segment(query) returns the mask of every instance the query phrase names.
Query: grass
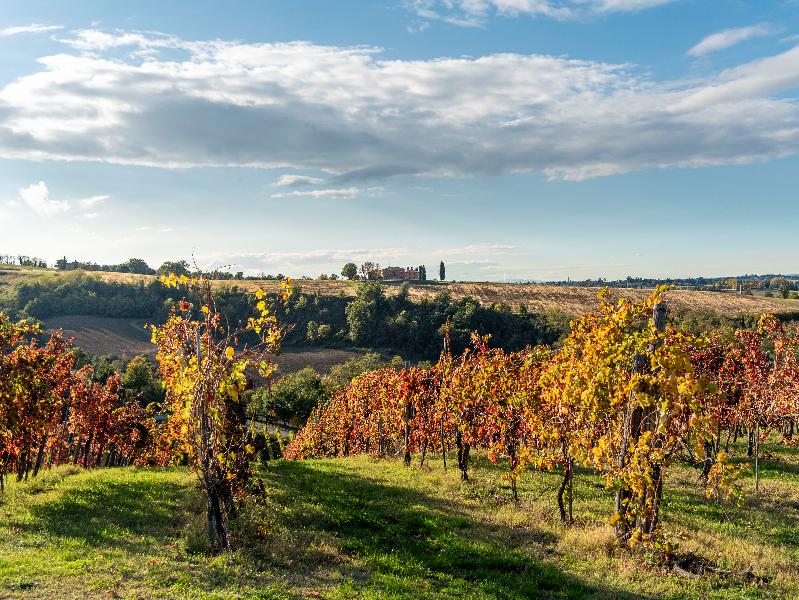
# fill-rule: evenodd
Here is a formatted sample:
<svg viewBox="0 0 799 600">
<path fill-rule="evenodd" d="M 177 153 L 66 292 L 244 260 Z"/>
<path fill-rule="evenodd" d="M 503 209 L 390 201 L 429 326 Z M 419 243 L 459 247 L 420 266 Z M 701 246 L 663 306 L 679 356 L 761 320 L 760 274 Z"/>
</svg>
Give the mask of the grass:
<svg viewBox="0 0 799 600">
<path fill-rule="evenodd" d="M 761 463 L 761 494 L 749 497 L 743 507 L 720 506 L 703 498 L 694 470 L 682 465 L 670 471 L 663 510 L 664 522 L 684 553 L 693 551 L 724 569 L 752 572 L 769 580 L 758 585 L 737 577 L 682 578 L 647 554 L 631 554 L 614 548 L 607 521 L 612 501 L 593 474 L 580 473 L 575 481 L 575 526 L 566 528 L 559 524 L 554 498 L 558 474 L 526 474 L 518 507 L 511 502 L 502 466 L 477 458 L 470 483 L 461 483 L 454 468 L 444 471 L 439 459 L 433 458 L 429 466 L 405 468 L 398 460 L 377 461 L 367 457 L 299 462 L 274 462 L 257 468 L 268 492 L 265 497 L 249 503 L 236 527 L 239 551 L 219 558 L 208 555 L 203 529 L 203 503 L 193 475 L 184 469 L 112 469 L 89 471 L 68 467 L 47 472 L 31 482 L 11 483 L 0 501 L 0 598 L 441 598 L 799 598 L 799 450 L 768 448 L 774 454 Z"/>
</svg>

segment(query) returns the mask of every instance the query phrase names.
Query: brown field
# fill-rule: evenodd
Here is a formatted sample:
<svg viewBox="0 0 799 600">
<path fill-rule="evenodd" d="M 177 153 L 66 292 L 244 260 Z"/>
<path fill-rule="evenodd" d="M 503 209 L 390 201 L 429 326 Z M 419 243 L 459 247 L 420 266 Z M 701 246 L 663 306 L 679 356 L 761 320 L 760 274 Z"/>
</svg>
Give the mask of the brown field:
<svg viewBox="0 0 799 600">
<path fill-rule="evenodd" d="M 144 329 L 145 320 L 74 315 L 47 318 L 44 326 L 49 333 L 61 329 L 65 338 L 74 338 L 74 344 L 92 355 L 113 355 L 126 360 L 138 355 L 155 355 L 155 346 L 151 343 L 149 332 Z"/>
<path fill-rule="evenodd" d="M 44 326 L 49 333 L 60 329 L 66 338 L 74 338 L 74 345 L 93 355 L 111 355 L 127 360 L 138 355 L 155 356 L 155 346 L 151 344 L 149 332 L 144 330 L 144 320 L 74 315 L 48 318 Z M 285 348 L 275 360 L 278 365 L 280 373 L 292 373 L 309 366 L 326 375 L 332 366 L 342 363 L 361 354 L 353 350 L 335 349 L 303 349 Z"/>
<path fill-rule="evenodd" d="M 535 312 L 555 310 L 571 315 L 578 315 L 596 309 L 598 288 L 586 288 L 554 285 L 475 282 L 443 283 L 430 282 L 410 286 L 409 295 L 413 300 L 430 299 L 441 291 L 448 291 L 455 299 L 470 296 L 485 304 L 504 302 L 516 310 L 520 304 L 525 304 L 528 310 Z M 761 295 L 746 296 L 730 292 L 700 292 L 688 290 L 670 290 L 666 295 L 667 300 L 674 309 L 704 309 L 729 316 L 752 315 L 775 313 L 799 312 L 799 301 L 765 297 Z M 295 280 L 295 288 L 307 293 L 319 293 L 326 296 L 356 296 L 357 284 L 344 281 Z M 261 288 L 268 292 L 278 292 L 280 282 L 273 280 L 217 281 L 218 286 L 236 286 L 249 292 Z M 615 292 L 620 296 L 635 300 L 645 299 L 653 290 L 615 288 Z M 109 273 L 99 273 L 95 275 L 107 280 L 124 281 L 134 281 L 153 278 L 149 276 Z M 387 295 L 396 294 L 401 287 L 396 284 L 386 284 Z"/>
</svg>

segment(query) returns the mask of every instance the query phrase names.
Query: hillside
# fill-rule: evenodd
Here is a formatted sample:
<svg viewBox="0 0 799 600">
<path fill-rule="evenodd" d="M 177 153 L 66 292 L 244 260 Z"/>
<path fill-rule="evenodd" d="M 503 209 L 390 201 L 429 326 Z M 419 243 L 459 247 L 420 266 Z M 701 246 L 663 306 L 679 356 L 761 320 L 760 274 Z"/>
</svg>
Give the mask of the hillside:
<svg viewBox="0 0 799 600">
<path fill-rule="evenodd" d="M 422 284 L 414 284 L 409 286 L 409 295 L 412 300 L 428 299 L 445 290 L 456 299 L 470 296 L 486 304 L 500 302 L 510 305 L 514 310 L 522 303 L 532 312 L 556 310 L 574 316 L 590 311 L 597 306 L 597 288 L 586 288 L 540 284 L 526 284 L 471 282 L 429 282 Z M 704 309 L 725 316 L 757 315 L 765 313 L 791 313 L 799 311 L 799 300 L 786 300 L 758 295 L 749 296 L 725 292 L 701 292 L 686 290 L 673 290 L 666 294 L 674 309 Z M 306 293 L 338 297 L 354 297 L 357 293 L 357 283 L 344 281 L 295 280 L 295 287 Z M 236 286 L 249 292 L 261 288 L 268 292 L 277 292 L 279 284 L 277 280 L 227 280 L 215 282 L 215 286 Z M 33 270 L 22 273 L 16 269 L 10 272 L 0 266 L 0 296 L 4 287 L 41 273 Z M 131 282 L 152 280 L 154 276 L 117 273 L 94 272 L 89 275 L 108 281 Z M 616 288 L 615 292 L 621 296 L 636 300 L 643 300 L 652 290 Z M 386 291 L 389 296 L 396 294 L 401 287 L 396 284 L 387 284 Z M 58 277 L 63 275 L 47 271 L 48 277 Z"/>
<path fill-rule="evenodd" d="M 611 547 L 612 531 L 606 523 L 610 500 L 597 477 L 581 471 L 575 480 L 575 526 L 560 525 L 554 496 L 559 480 L 558 474 L 528 474 L 523 478 L 519 505 L 511 503 L 502 467 L 477 458 L 471 483 L 460 483 L 456 469 L 443 470 L 440 459 L 432 456 L 428 466 L 404 468 L 399 460 L 378 461 L 365 457 L 298 462 L 278 461 L 258 466 L 267 494 L 242 516 L 236 536 L 241 549 L 229 556 L 212 557 L 205 554 L 203 502 L 192 475 L 184 469 L 101 469 L 89 471 L 63 466 L 26 483 L 11 482 L 0 502 L 0 598 L 278 598 L 433 598 L 684 599 L 797 598 L 799 587 L 797 523 L 799 519 L 799 465 L 796 452 L 782 447 L 762 463 L 761 496 L 749 496 L 744 507 L 720 506 L 703 498 L 692 468 L 677 468 L 667 482 L 663 517 L 679 545 L 680 568 Z M 717 569 L 700 575 L 691 572 L 697 564 Z M 743 483 L 751 491 L 751 478 Z"/>
<path fill-rule="evenodd" d="M 144 321 L 137 319 L 130 319 L 75 315 L 48 318 L 45 323 L 46 332 L 61 330 L 66 338 L 75 338 L 75 345 L 92 355 L 112 355 L 122 359 L 129 359 L 138 355 L 155 355 L 156 349 L 150 340 L 150 335 L 144 328 Z M 280 373 L 291 373 L 309 366 L 324 374 L 328 372 L 333 365 L 339 364 L 360 355 L 359 352 L 342 349 L 310 348 L 297 349 L 285 348 L 276 359 Z"/>
</svg>

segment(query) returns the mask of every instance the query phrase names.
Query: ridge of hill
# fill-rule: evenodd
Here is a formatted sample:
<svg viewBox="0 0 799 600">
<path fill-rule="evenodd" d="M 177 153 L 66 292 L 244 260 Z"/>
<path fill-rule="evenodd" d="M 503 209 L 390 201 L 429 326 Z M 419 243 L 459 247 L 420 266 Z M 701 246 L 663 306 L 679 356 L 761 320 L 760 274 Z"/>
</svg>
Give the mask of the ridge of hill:
<svg viewBox="0 0 799 600">
<path fill-rule="evenodd" d="M 529 312 L 560 311 L 574 317 L 592 310 L 598 305 L 597 294 L 601 288 L 590 288 L 533 283 L 459 282 L 431 282 L 409 283 L 408 293 L 411 300 L 431 299 L 443 290 L 456 299 L 470 296 L 484 304 L 505 303 L 515 310 L 523 303 Z M 779 314 L 799 312 L 799 300 L 766 297 L 761 295 L 745 295 L 732 292 L 717 292 L 674 289 L 666 293 L 666 298 L 675 309 L 704 310 L 731 317 L 769 313 Z M 295 280 L 295 287 L 304 293 L 317 294 L 324 296 L 353 297 L 357 295 L 358 282 L 335 280 Z M 221 280 L 213 283 L 216 287 L 233 286 L 248 291 L 259 289 L 276 294 L 279 290 L 279 281 L 273 279 L 265 280 Z M 91 271 L 90 275 L 106 281 L 133 283 L 154 280 L 156 276 Z M 640 301 L 652 293 L 653 289 L 613 288 L 613 292 L 619 296 L 635 301 Z M 390 296 L 398 293 L 401 286 L 393 282 L 385 282 L 386 294 Z"/>
</svg>

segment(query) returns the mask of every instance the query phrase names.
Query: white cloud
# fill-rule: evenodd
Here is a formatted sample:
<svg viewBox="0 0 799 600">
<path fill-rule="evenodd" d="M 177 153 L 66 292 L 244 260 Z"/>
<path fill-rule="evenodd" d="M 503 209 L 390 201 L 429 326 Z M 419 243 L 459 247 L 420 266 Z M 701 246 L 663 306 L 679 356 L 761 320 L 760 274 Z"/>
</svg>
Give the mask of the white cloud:
<svg viewBox="0 0 799 600">
<path fill-rule="evenodd" d="M 283 175 L 272 185 L 282 187 L 294 187 L 308 185 L 316 185 L 324 182 L 324 179 L 309 176 L 297 175 Z"/>
<path fill-rule="evenodd" d="M 457 26 L 472 27 L 482 26 L 490 16 L 516 17 L 521 15 L 550 18 L 558 20 L 582 19 L 615 13 L 630 13 L 671 3 L 677 0 L 412 0 L 406 4 L 410 10 L 422 19 L 440 20 Z M 418 27 L 414 31 L 422 29 Z"/>
<path fill-rule="evenodd" d="M 33 33 L 38 33 L 59 30 L 64 28 L 60 25 L 50 25 L 34 23 L 24 26 L 14 26 L 0 29 L 0 37 L 5 37 L 22 34 Z"/>
<path fill-rule="evenodd" d="M 80 199 L 77 202 L 81 208 L 89 208 L 98 204 L 104 202 L 111 197 L 108 195 L 97 195 L 93 196 Z"/>
<path fill-rule="evenodd" d="M 328 189 L 306 190 L 296 190 L 289 192 L 276 193 L 271 195 L 272 198 L 305 197 L 320 198 L 329 198 L 348 199 L 357 197 L 362 190 L 354 186 L 348 188 Z"/>
<path fill-rule="evenodd" d="M 19 199 L 40 216 L 49 217 L 65 212 L 69 210 L 69 205 L 66 201 L 56 200 L 51 200 L 48 188 L 45 182 L 41 181 L 40 182 L 19 190 Z"/>
<path fill-rule="evenodd" d="M 765 23 L 755 25 L 746 27 L 727 29 L 707 36 L 689 50 L 687 55 L 699 57 L 728 48 L 753 38 L 762 37 L 776 34 L 777 30 L 772 25 Z"/>
<path fill-rule="evenodd" d="M 216 40 L 187 42 L 164 34 L 84 32 L 69 41 L 75 49 L 40 59 L 41 69 L 0 88 L 0 157 L 33 160 L 84 160 L 166 168 L 232 166 L 322 171 L 332 174 L 326 189 L 283 192 L 294 196 L 347 197 L 357 193 L 358 182 L 402 175 L 456 176 L 482 174 L 533 173 L 574 180 L 655 168 L 736 164 L 785 156 L 799 151 L 799 105 L 793 93 L 799 85 L 799 45 L 782 53 L 701 78 L 659 82 L 635 66 L 539 55 L 504 54 L 425 60 L 385 60 L 379 48 L 320 46 L 302 42 L 249 44 Z M 651 3 L 590 3 L 597 10 L 630 10 Z M 119 49 L 153 51 L 142 57 L 121 59 Z"/>
<path fill-rule="evenodd" d="M 90 212 L 88 213 L 84 213 L 80 215 L 79 214 L 80 218 L 90 220 L 96 219 L 99 215 L 101 213 L 95 212 Z"/>
</svg>

